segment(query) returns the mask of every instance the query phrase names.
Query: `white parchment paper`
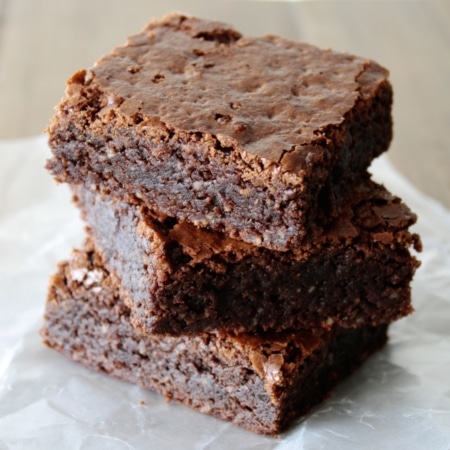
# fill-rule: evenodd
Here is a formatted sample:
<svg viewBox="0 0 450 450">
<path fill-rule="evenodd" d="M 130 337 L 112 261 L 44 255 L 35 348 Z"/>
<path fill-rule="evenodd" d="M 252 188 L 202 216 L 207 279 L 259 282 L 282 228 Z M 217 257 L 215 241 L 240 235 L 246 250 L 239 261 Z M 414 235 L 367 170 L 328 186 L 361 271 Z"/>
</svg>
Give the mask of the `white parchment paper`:
<svg viewBox="0 0 450 450">
<path fill-rule="evenodd" d="M 424 250 L 420 257 L 422 262 L 413 284 L 413 302 L 417 312 L 391 326 L 389 346 L 372 358 L 349 379 L 336 388 L 331 397 L 279 439 L 258 436 L 232 425 L 196 412 L 175 403 L 167 404 L 160 396 L 84 368 L 67 360 L 42 345 L 38 334 L 46 296 L 47 281 L 58 261 L 67 257 L 72 247 L 81 244 L 83 237 L 83 227 L 65 186 L 57 186 L 42 167 L 49 153 L 44 136 L 17 141 L 0 141 L 0 449 L 148 449 L 311 449 L 371 449 L 450 450 L 450 213 L 419 192 L 399 175 L 384 156 L 372 166 L 375 177 L 406 202 L 420 217 L 416 230 L 422 235 Z"/>
</svg>

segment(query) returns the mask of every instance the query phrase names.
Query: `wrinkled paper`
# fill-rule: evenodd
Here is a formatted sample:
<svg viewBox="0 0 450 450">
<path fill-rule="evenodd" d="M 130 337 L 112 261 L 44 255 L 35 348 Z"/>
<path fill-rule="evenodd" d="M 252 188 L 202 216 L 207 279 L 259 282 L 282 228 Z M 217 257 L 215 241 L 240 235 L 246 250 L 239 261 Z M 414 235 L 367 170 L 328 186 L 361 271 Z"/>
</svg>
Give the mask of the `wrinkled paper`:
<svg viewBox="0 0 450 450">
<path fill-rule="evenodd" d="M 55 271 L 57 261 L 67 258 L 72 247 L 80 245 L 83 239 L 83 227 L 66 186 L 57 186 L 42 167 L 49 154 L 45 138 L 41 137 L 0 143 L 0 449 L 142 449 L 298 449 L 420 449 L 449 450 L 450 441 L 450 212 L 420 193 L 396 172 L 385 156 L 373 165 L 375 178 L 404 200 L 420 217 L 415 229 L 422 235 L 424 250 L 420 257 L 422 264 L 413 283 L 413 302 L 417 312 L 391 326 L 389 344 L 351 377 L 339 385 L 329 398 L 278 439 L 255 435 L 230 424 L 191 410 L 174 402 L 168 403 L 158 395 L 92 371 L 74 363 L 42 345 L 38 332 L 41 325 L 48 277 Z"/>
</svg>

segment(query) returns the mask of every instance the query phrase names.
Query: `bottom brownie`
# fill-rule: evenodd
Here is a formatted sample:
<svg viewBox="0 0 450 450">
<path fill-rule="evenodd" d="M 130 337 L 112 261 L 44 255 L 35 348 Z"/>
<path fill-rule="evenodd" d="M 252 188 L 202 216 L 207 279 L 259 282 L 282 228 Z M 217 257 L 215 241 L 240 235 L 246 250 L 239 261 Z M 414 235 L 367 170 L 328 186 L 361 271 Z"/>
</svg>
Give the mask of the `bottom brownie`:
<svg viewBox="0 0 450 450">
<path fill-rule="evenodd" d="M 170 399 L 179 401 L 195 409 L 235 423 L 249 430 L 263 434 L 275 434 L 285 429 L 293 419 L 305 413 L 315 404 L 322 400 L 336 383 L 355 369 L 372 353 L 384 345 L 387 338 L 387 326 L 369 327 L 334 331 L 316 330 L 312 332 L 269 334 L 262 336 L 238 336 L 229 334 L 213 333 L 187 337 L 156 337 L 142 335 L 130 325 L 130 310 L 119 297 L 115 285 L 92 246 L 88 241 L 83 251 L 75 250 L 69 261 L 60 264 L 57 272 L 51 280 L 42 335 L 45 343 L 71 359 L 89 367 L 160 393 Z"/>
</svg>

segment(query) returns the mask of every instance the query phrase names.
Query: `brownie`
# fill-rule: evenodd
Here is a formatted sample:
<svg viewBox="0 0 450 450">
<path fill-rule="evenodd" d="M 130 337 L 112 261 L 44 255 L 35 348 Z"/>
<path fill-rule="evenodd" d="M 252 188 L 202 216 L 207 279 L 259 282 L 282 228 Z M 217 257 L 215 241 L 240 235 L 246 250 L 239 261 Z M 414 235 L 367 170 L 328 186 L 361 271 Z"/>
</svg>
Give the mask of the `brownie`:
<svg viewBox="0 0 450 450">
<path fill-rule="evenodd" d="M 75 199 L 82 211 L 98 251 L 121 287 L 121 294 L 132 311 L 132 322 L 142 333 L 180 335 L 220 329 L 236 332 L 250 332 L 294 330 L 336 326 L 345 328 L 389 323 L 411 312 L 410 283 L 418 263 L 408 250 L 411 245 L 419 246 L 421 241 L 407 230 L 416 218 L 404 204 L 381 186 L 367 179 L 356 186 L 341 217 L 327 229 L 316 227 L 314 240 L 300 252 L 278 252 L 232 239 L 221 233 L 200 229 L 188 223 L 181 223 L 172 218 L 162 217 L 147 208 L 118 201 L 112 197 L 100 195 L 78 186 Z"/>
<path fill-rule="evenodd" d="M 255 336 L 239 336 L 217 332 L 190 337 L 152 337 L 141 335 L 129 322 L 130 311 L 120 297 L 112 279 L 89 244 L 82 251 L 74 251 L 69 262 L 60 264 L 57 274 L 51 280 L 42 336 L 45 343 L 71 359 L 91 368 L 160 393 L 170 400 L 176 400 L 197 410 L 232 422 L 257 433 L 274 434 L 286 429 L 292 421 L 323 399 L 337 382 L 355 369 L 373 352 L 386 343 L 386 326 L 368 327 L 346 330 L 289 333 Z"/>
<path fill-rule="evenodd" d="M 129 38 L 127 42 L 99 60 L 90 70 L 80 70 L 69 79 L 66 92 L 48 129 L 53 156 L 46 165 L 57 181 L 83 185 L 94 191 L 113 195 L 125 201 L 149 206 L 160 213 L 205 228 L 225 233 L 233 238 L 271 249 L 283 251 L 301 246 L 308 236 L 311 223 L 337 217 L 349 191 L 374 158 L 388 148 L 392 135 L 391 103 L 392 91 L 386 70 L 373 61 L 272 36 L 255 38 L 242 36 L 228 25 L 172 13 L 159 21 L 153 21 L 140 33 Z"/>
</svg>

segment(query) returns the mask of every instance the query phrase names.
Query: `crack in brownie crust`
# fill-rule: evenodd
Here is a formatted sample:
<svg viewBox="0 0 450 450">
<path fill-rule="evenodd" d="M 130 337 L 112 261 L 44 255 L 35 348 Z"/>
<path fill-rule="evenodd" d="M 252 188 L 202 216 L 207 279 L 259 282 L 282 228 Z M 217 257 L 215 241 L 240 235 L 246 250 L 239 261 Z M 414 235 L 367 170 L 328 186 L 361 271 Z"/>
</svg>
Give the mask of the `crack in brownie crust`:
<svg viewBox="0 0 450 450">
<path fill-rule="evenodd" d="M 391 105 L 393 92 L 387 78 L 387 71 L 372 61 L 270 36 L 259 38 L 243 37 L 227 25 L 174 14 L 149 25 L 139 34 L 128 39 L 128 43 L 99 60 L 91 70 L 77 72 L 68 82 L 67 93 L 49 127 L 50 143 L 54 156 L 46 165 L 58 181 L 82 184 L 91 189 L 113 194 L 129 202 L 150 204 L 161 213 L 255 244 L 282 251 L 302 245 L 310 225 L 315 220 L 325 221 L 338 215 L 345 197 L 355 180 L 361 176 L 374 157 L 387 149 L 392 135 Z"/>
<path fill-rule="evenodd" d="M 239 336 L 221 333 L 202 334 L 194 337 L 150 337 L 142 335 L 130 325 L 129 310 L 119 297 L 114 282 L 88 242 L 84 250 L 74 251 L 69 262 L 60 264 L 57 274 L 51 280 L 42 336 L 45 343 L 70 359 L 96 370 L 157 392 L 169 399 L 177 400 L 197 410 L 232 422 L 257 433 L 275 434 L 287 428 L 291 422 L 321 400 L 338 381 L 353 371 L 372 353 L 386 343 L 386 326 L 362 328 L 332 332 L 321 330 L 310 332 L 255 336 Z"/>
</svg>

